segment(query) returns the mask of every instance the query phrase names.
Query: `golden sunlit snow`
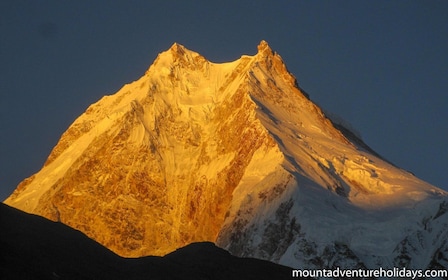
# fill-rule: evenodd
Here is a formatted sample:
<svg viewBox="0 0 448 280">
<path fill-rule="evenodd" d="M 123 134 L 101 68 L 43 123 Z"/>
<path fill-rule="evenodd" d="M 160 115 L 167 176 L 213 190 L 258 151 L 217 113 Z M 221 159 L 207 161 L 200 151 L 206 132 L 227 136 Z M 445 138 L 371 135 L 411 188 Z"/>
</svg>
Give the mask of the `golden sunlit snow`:
<svg viewBox="0 0 448 280">
<path fill-rule="evenodd" d="M 344 237 L 354 228 L 352 239 L 355 245 L 360 232 L 379 221 L 382 227 L 389 226 L 374 214 L 362 216 L 363 211 L 384 211 L 397 208 L 417 209 L 429 199 L 445 196 L 444 192 L 422 181 L 365 150 L 343 134 L 298 87 L 294 76 L 288 72 L 280 56 L 272 51 L 266 42 L 262 41 L 255 56 L 244 56 L 233 62 L 218 64 L 207 61 L 204 57 L 177 44 L 159 55 L 143 77 L 92 105 L 65 132 L 40 171 L 22 182 L 5 203 L 68 225 L 79 230 L 120 255 L 130 257 L 165 254 L 194 241 L 212 241 L 236 254 L 255 256 L 289 264 L 297 244 L 292 243 L 299 230 L 316 231 L 315 237 L 328 242 Z M 364 234 L 370 240 L 353 249 L 365 253 L 375 246 L 387 253 L 401 240 L 400 232 L 392 230 L 390 240 L 377 245 L 382 233 L 374 230 Z M 348 211 L 354 218 L 348 222 L 342 211 Z M 321 226 L 339 232 L 320 231 Z M 389 216 L 391 221 L 403 216 Z M 268 235 L 276 231 L 283 236 Z M 268 226 L 275 222 L 277 227 Z"/>
</svg>

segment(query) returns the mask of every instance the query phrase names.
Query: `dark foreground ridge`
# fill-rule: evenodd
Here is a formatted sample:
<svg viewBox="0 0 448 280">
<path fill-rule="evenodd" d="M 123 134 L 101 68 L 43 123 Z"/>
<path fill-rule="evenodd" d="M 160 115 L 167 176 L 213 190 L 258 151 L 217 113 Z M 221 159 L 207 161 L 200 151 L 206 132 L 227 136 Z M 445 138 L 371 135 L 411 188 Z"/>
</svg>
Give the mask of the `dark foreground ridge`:
<svg viewBox="0 0 448 280">
<path fill-rule="evenodd" d="M 90 239 L 80 232 L 60 223 L 56 223 L 35 215 L 31 215 L 1 203 L 0 208 L 0 279 L 109 279 L 246 279 L 291 279 L 291 269 L 287 267 L 262 260 L 236 257 L 208 242 L 194 243 L 162 257 L 147 257 L 131 259 L 120 257 L 94 241 Z"/>
</svg>

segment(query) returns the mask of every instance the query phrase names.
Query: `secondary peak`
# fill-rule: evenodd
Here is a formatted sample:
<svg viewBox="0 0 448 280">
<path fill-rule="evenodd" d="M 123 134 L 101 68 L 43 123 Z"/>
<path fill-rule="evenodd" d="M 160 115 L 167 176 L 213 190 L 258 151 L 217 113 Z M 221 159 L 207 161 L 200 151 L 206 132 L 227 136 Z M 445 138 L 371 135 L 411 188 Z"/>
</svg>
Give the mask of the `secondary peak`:
<svg viewBox="0 0 448 280">
<path fill-rule="evenodd" d="M 173 54 L 177 54 L 180 55 L 184 54 L 187 50 L 184 46 L 176 42 L 170 47 L 169 51 L 170 50 Z"/>
<path fill-rule="evenodd" d="M 257 47 L 258 51 L 258 54 L 268 55 L 272 55 L 273 53 L 272 49 L 270 47 L 266 41 L 264 40 L 262 40 Z"/>
</svg>

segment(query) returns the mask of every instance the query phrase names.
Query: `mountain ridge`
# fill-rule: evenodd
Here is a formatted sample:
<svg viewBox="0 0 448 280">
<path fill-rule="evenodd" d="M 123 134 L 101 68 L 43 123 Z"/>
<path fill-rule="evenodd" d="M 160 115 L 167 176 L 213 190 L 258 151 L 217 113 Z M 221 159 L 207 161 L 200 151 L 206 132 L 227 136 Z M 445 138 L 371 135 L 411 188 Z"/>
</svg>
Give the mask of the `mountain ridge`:
<svg viewBox="0 0 448 280">
<path fill-rule="evenodd" d="M 274 52 L 265 41 L 261 41 L 254 56 L 244 55 L 232 62 L 214 63 L 176 43 L 160 54 L 141 78 L 93 104 L 63 134 L 41 171 L 23 181 L 5 203 L 69 225 L 80 230 L 115 252 L 125 256 L 162 255 L 192 242 L 212 241 L 236 255 L 266 259 L 293 267 L 330 267 L 336 263 L 343 267 L 357 266 L 371 268 L 379 264 L 389 266 L 403 261 L 408 265 L 427 267 L 431 261 L 421 256 L 423 250 L 434 253 L 447 250 L 441 242 L 446 235 L 447 215 L 437 210 L 447 203 L 447 193 L 382 159 L 360 139 L 337 126 L 299 87 L 296 78 L 288 70 L 280 55 Z M 426 236 L 424 249 L 410 252 L 406 244 L 416 242 L 414 235 Z M 417 262 L 396 260 L 404 250 L 403 256 L 420 256 Z"/>
<path fill-rule="evenodd" d="M 2 250 L 0 252 L 0 277 L 5 280 L 20 279 L 120 279 L 154 279 L 197 279 L 202 276 L 211 279 L 290 279 L 291 269 L 260 260 L 239 258 L 232 256 L 226 251 L 217 247 L 211 243 L 194 243 L 161 257 L 124 258 L 120 257 L 81 233 L 65 225 L 52 222 L 39 216 L 28 214 L 0 203 L 0 242 Z"/>
</svg>

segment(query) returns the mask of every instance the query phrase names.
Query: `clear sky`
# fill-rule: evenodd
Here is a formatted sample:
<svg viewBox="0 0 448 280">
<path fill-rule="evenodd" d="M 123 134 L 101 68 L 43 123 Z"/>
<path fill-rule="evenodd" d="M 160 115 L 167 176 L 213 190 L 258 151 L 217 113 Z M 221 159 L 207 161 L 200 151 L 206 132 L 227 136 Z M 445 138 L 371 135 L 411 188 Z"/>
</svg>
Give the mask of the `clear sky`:
<svg viewBox="0 0 448 280">
<path fill-rule="evenodd" d="M 305 1 L 111 1 L 1 0 L 0 8 L 0 200 L 5 199 L 16 187 L 20 181 L 38 171 L 64 131 L 91 104 L 105 95 L 114 93 L 123 85 L 139 78 L 150 65 L 158 54 L 177 42 L 200 53 L 213 62 L 233 61 L 244 54 L 253 55 L 259 42 L 263 39 L 282 56 L 289 69 L 297 78 L 300 86 L 324 109 L 346 120 L 361 134 L 366 143 L 387 159 L 434 185 L 448 190 L 448 91 L 448 1 L 375 0 Z"/>
</svg>

